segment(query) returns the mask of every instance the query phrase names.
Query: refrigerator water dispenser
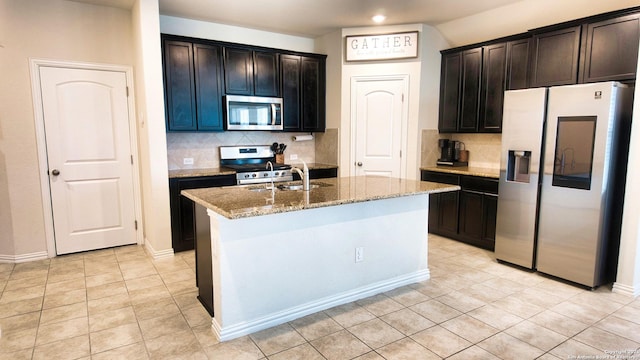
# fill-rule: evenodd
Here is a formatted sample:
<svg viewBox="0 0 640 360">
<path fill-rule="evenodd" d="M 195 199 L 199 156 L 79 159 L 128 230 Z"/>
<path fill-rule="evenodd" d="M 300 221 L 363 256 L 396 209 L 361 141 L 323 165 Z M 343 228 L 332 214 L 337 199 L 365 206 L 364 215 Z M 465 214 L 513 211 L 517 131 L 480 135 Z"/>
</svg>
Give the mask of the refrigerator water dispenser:
<svg viewBox="0 0 640 360">
<path fill-rule="evenodd" d="M 508 150 L 508 154 L 507 173 L 507 181 L 526 183 L 530 183 L 530 169 L 531 151 Z"/>
</svg>

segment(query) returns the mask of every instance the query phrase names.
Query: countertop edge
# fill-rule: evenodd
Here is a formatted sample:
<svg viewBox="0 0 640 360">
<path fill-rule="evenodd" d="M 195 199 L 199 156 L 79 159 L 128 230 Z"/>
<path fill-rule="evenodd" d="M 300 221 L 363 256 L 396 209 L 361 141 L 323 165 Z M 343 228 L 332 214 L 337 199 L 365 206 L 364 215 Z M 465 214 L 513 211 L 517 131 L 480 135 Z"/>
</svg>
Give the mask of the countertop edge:
<svg viewBox="0 0 640 360">
<path fill-rule="evenodd" d="M 188 190 L 182 190 L 181 194 L 198 204 L 228 219 L 232 220 L 267 215 L 327 207 L 372 201 L 419 195 L 426 195 L 434 193 L 439 193 L 457 191 L 461 189 L 461 186 L 422 181 L 424 183 L 436 184 L 440 187 L 432 189 L 412 191 L 404 193 L 391 193 L 383 195 L 374 195 L 361 198 L 356 198 L 352 197 L 343 199 L 332 200 L 316 203 L 283 206 L 279 207 L 263 208 L 257 208 L 250 211 L 242 212 L 230 212 L 203 199 L 190 193 L 194 189 Z"/>
<path fill-rule="evenodd" d="M 487 168 L 467 167 L 453 167 L 431 166 L 426 167 L 420 167 L 420 170 L 437 172 L 453 174 L 462 175 L 482 177 L 494 179 L 498 180 L 500 177 L 500 170 L 498 169 Z"/>
</svg>

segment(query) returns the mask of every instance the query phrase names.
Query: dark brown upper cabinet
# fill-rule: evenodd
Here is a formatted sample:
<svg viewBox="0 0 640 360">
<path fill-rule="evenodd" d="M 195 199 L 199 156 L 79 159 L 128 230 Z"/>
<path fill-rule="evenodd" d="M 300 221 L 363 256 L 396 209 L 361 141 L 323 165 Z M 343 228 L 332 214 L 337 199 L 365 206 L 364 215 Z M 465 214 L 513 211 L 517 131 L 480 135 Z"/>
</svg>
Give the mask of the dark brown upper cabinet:
<svg viewBox="0 0 640 360">
<path fill-rule="evenodd" d="M 463 51 L 462 56 L 462 73 L 461 100 L 460 117 L 458 127 L 459 132 L 475 132 L 478 128 L 478 116 L 480 100 L 480 91 L 482 68 L 483 48 L 478 48 L 469 50 Z"/>
<path fill-rule="evenodd" d="M 513 90 L 524 89 L 528 87 L 529 58 L 531 43 L 531 39 L 528 37 L 523 39 L 515 40 L 507 42 L 507 57 L 506 90 Z"/>
<path fill-rule="evenodd" d="M 165 39 L 163 42 L 166 120 L 167 131 L 223 131 L 221 73 L 221 48 L 217 46 Z"/>
<path fill-rule="evenodd" d="M 280 55 L 280 63 L 282 87 L 281 92 L 283 100 L 283 127 L 285 131 L 298 131 L 302 128 L 301 117 L 301 78 L 300 74 L 301 70 L 301 57 L 296 55 Z"/>
<path fill-rule="evenodd" d="M 281 93 L 283 98 L 283 114 L 284 120 L 283 125 L 285 131 L 324 132 L 326 127 L 325 108 L 325 56 L 306 56 L 282 54 L 280 58 L 280 62 L 282 85 Z"/>
<path fill-rule="evenodd" d="M 438 127 L 440 132 L 448 133 L 449 132 L 457 132 L 458 128 L 458 120 L 460 96 L 461 65 L 462 55 L 461 51 L 451 53 L 443 53 L 442 57 L 441 70 L 439 110 L 439 122 Z"/>
<path fill-rule="evenodd" d="M 585 51 L 581 64 L 581 82 L 620 81 L 633 80 L 636 76 L 640 34 L 640 14 L 634 14 L 616 18 L 590 23 L 583 26 L 583 31 L 587 37 L 584 45 Z"/>
<path fill-rule="evenodd" d="M 164 58 L 165 111 L 167 120 L 167 130 L 171 131 L 180 130 L 197 130 L 195 97 L 193 53 L 193 47 L 192 43 L 188 42 L 165 40 L 162 44 L 163 46 Z"/>
<path fill-rule="evenodd" d="M 227 46 L 224 50 L 225 93 L 227 94 L 254 96 L 262 96 L 277 97 L 279 94 L 279 73 L 278 54 L 274 52 L 259 51 L 243 48 L 239 48 Z"/>
<path fill-rule="evenodd" d="M 439 121 L 439 131 L 443 133 L 452 132 L 468 133 L 481 132 L 500 132 L 502 120 L 502 99 L 505 88 L 506 64 L 506 56 L 507 48 L 506 43 L 498 43 L 459 51 L 447 52 L 443 53 L 441 68 L 440 106 Z"/>
<path fill-rule="evenodd" d="M 581 26 L 579 25 L 557 30 L 539 33 L 534 33 L 532 43 L 532 53 L 530 87 L 537 87 L 563 85 L 576 84 L 578 79 L 578 68 L 580 48 Z"/>
<path fill-rule="evenodd" d="M 204 131 L 221 131 L 224 129 L 223 120 L 223 106 L 222 101 L 223 91 L 221 82 L 222 76 L 222 68 L 221 47 L 213 45 L 197 44 L 193 45 L 194 52 L 196 99 L 197 130 Z"/>
<path fill-rule="evenodd" d="M 308 132 L 325 131 L 326 124 L 325 109 L 326 78 L 325 71 L 325 57 L 307 57 L 303 56 L 301 64 L 301 80 L 302 92 L 301 94 L 302 104 L 301 108 L 302 112 L 302 130 Z"/>
<path fill-rule="evenodd" d="M 264 96 L 275 97 L 279 96 L 279 63 L 278 54 L 273 52 L 258 51 L 254 51 L 254 95 L 259 96 Z"/>
<path fill-rule="evenodd" d="M 499 43 L 493 45 L 485 46 L 483 52 L 483 70 L 482 75 L 480 112 L 478 122 L 478 132 L 501 132 L 502 125 L 503 102 L 505 87 L 506 75 L 507 43 Z"/>
</svg>

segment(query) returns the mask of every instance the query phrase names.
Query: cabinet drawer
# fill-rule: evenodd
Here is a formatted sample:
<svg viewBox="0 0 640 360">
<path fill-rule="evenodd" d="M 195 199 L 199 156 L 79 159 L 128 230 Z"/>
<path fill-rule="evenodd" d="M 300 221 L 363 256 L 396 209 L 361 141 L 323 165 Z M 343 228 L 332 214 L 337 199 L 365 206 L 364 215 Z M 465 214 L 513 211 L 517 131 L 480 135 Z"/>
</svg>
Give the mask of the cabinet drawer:
<svg viewBox="0 0 640 360">
<path fill-rule="evenodd" d="M 497 194 L 498 192 L 498 180 L 496 179 L 485 178 L 472 176 L 462 176 L 460 180 L 460 185 L 463 190 L 467 190 L 476 191 L 484 193 Z"/>
<path fill-rule="evenodd" d="M 422 171 L 421 176 L 421 181 L 426 181 L 442 183 L 454 185 L 460 185 L 460 176 L 458 175 L 444 173 L 428 171 Z"/>
</svg>

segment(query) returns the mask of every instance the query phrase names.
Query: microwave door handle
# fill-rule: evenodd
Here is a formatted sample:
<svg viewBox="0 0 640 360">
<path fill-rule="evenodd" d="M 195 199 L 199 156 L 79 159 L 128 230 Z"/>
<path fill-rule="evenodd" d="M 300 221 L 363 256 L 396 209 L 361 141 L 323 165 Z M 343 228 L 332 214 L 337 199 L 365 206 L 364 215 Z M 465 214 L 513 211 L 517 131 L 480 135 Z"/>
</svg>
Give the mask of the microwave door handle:
<svg viewBox="0 0 640 360">
<path fill-rule="evenodd" d="M 271 103 L 271 123 L 272 126 L 276 125 L 276 104 Z"/>
</svg>

